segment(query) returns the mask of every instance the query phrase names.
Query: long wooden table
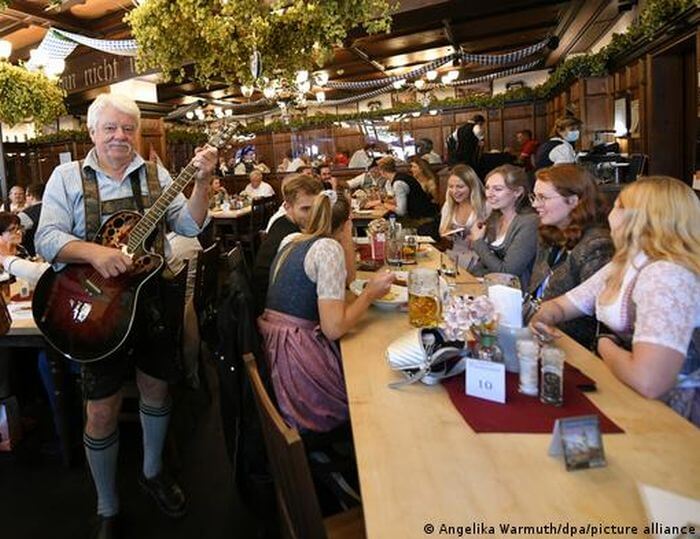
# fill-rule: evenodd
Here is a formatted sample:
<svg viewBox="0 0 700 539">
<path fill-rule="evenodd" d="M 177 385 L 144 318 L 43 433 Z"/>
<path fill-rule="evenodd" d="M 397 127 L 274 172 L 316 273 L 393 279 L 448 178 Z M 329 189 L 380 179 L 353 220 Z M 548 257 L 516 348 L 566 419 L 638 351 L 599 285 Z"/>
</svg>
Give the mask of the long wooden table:
<svg viewBox="0 0 700 539">
<path fill-rule="evenodd" d="M 643 483 L 700 500 L 700 431 L 660 402 L 645 399 L 614 378 L 603 362 L 566 336 L 557 344 L 566 351 L 568 361 L 597 381 L 597 391 L 587 396 L 626 432 L 603 436 L 608 467 L 567 473 L 562 459 L 547 456 L 551 435 L 531 434 L 476 434 L 462 418 L 441 386 L 430 387 L 420 383 L 394 391 L 386 385 L 402 376 L 390 370 L 384 356 L 388 344 L 400 334 L 411 329 L 406 312 L 382 312 L 372 307 L 356 330 L 341 341 L 343 360 L 368 538 L 428 538 L 430 529 L 437 536 L 441 526 L 472 526 L 471 536 L 486 536 L 493 525 L 495 537 L 504 536 L 499 524 L 532 525 L 560 524 L 638 526 L 641 532 L 648 523 L 637 485 Z M 423 265 L 436 266 L 438 257 L 434 251 Z M 457 282 L 467 279 L 462 272 Z M 471 284 L 472 294 L 479 286 Z"/>
</svg>

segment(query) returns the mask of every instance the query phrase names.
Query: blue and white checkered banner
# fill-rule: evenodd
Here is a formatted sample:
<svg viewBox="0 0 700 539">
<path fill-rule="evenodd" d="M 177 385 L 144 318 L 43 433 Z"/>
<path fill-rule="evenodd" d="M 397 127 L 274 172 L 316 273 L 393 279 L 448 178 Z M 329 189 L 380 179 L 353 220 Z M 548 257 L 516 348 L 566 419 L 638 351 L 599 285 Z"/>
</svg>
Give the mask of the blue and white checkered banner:
<svg viewBox="0 0 700 539">
<path fill-rule="evenodd" d="M 132 39 L 122 40 L 103 40 L 91 38 L 53 28 L 50 28 L 37 49 L 46 54 L 47 59 L 56 59 L 63 60 L 73 52 L 78 45 L 83 45 L 107 53 L 122 56 L 136 56 L 138 47 L 136 41 Z"/>
<path fill-rule="evenodd" d="M 471 54 L 463 52 L 457 52 L 429 63 L 405 74 L 359 82 L 327 82 L 326 87 L 334 89 L 341 89 L 354 90 L 388 86 L 399 80 L 410 80 L 419 78 L 429 71 L 433 70 L 457 59 L 472 63 L 477 63 L 485 65 L 504 65 L 516 62 L 528 57 L 542 50 L 551 43 L 551 38 L 547 38 L 538 43 L 519 50 L 497 55 L 485 54 Z"/>
</svg>

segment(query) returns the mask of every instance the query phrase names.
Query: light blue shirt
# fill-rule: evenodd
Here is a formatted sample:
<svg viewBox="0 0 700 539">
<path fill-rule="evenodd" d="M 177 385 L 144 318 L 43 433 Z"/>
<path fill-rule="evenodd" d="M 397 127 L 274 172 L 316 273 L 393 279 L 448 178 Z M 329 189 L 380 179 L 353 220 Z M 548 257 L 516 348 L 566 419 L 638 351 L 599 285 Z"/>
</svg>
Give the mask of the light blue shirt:
<svg viewBox="0 0 700 539">
<path fill-rule="evenodd" d="M 57 166 L 46 184 L 41 215 L 35 238 L 37 253 L 49 262 L 53 262 L 60 251 L 66 244 L 72 241 L 85 239 L 85 219 L 83 187 L 78 161 Z M 95 170 L 101 202 L 133 196 L 129 174 L 140 167 L 141 193 L 148 193 L 145 168 L 143 158 L 137 154 L 127 168 L 121 181 L 114 180 L 103 171 L 99 165 L 94 147 L 85 158 L 83 168 L 89 167 Z M 167 209 L 166 218 L 169 228 L 181 235 L 190 237 L 198 235 L 210 220 L 208 216 L 202 226 L 198 226 L 189 211 L 186 197 L 180 192 Z M 163 167 L 158 166 L 158 178 L 161 186 L 164 190 L 173 180 Z M 110 215 L 102 215 L 102 223 L 108 219 Z"/>
</svg>

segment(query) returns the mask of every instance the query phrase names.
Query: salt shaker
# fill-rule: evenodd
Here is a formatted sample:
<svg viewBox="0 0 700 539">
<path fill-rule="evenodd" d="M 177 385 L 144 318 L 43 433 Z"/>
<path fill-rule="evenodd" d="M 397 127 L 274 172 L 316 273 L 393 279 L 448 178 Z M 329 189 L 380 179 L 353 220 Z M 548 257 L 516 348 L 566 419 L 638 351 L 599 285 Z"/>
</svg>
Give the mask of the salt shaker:
<svg viewBox="0 0 700 539">
<path fill-rule="evenodd" d="M 544 346 L 541 353 L 542 358 L 541 375 L 540 398 L 541 402 L 558 406 L 563 405 L 563 375 L 565 355 L 563 351 L 553 346 Z"/>
<path fill-rule="evenodd" d="M 538 396 L 538 345 L 534 340 L 528 339 L 521 339 L 516 342 L 516 348 L 519 364 L 519 391 L 523 394 L 531 396 Z"/>
</svg>

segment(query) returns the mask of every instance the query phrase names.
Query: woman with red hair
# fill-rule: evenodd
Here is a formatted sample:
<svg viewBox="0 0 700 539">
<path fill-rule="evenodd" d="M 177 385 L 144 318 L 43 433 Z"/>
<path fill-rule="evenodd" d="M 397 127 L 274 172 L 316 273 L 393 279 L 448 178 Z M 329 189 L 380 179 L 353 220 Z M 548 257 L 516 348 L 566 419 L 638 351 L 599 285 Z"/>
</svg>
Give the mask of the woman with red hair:
<svg viewBox="0 0 700 539">
<path fill-rule="evenodd" d="M 594 178 L 584 169 L 572 163 L 540 169 L 536 174 L 536 181 L 530 200 L 540 219 L 538 251 L 530 284 L 530 296 L 537 301 L 547 300 L 561 295 L 582 283 L 610 261 L 614 248 L 606 222 L 607 206 L 599 192 Z M 583 317 L 573 321 L 564 323 L 559 327 L 584 346 L 592 347 L 596 331 L 596 320 L 592 317 Z"/>
</svg>

